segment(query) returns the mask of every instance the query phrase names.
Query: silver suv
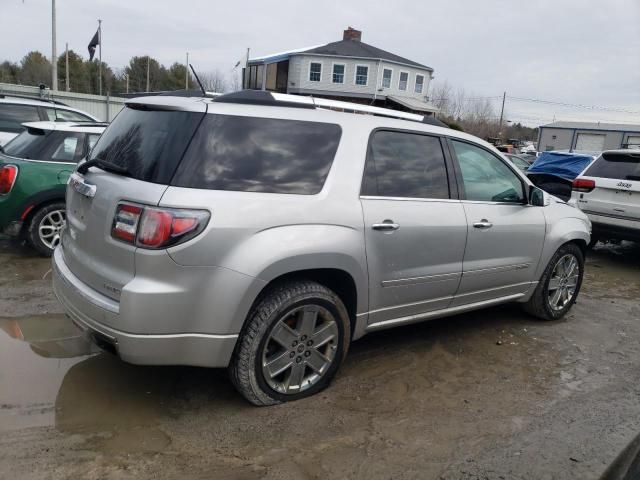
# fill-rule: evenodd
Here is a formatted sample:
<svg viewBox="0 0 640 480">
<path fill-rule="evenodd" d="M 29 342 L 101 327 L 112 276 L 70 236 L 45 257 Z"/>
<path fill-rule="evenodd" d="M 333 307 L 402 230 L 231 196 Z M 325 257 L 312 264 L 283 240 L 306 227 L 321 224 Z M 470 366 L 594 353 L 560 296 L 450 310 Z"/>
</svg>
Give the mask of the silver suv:
<svg viewBox="0 0 640 480">
<path fill-rule="evenodd" d="M 572 196 L 569 203 L 579 208 L 588 215 L 593 224 L 592 246 L 599 240 L 629 240 L 640 241 L 640 150 L 624 149 L 620 150 L 605 151 L 574 180 Z"/>
<path fill-rule="evenodd" d="M 591 226 L 585 214 L 539 190 L 492 146 L 472 136 L 423 122 L 422 116 L 341 102 L 258 92 L 240 92 L 213 98 L 148 97 L 129 101 L 70 179 L 67 192 L 67 225 L 53 259 L 53 288 L 69 315 L 96 343 L 134 364 L 228 367 L 236 388 L 254 405 L 268 405 L 308 396 L 326 388 L 344 359 L 351 341 L 375 331 L 508 302 L 521 302 L 530 313 L 544 320 L 559 319 L 570 309 L 579 292 Z"/>
</svg>

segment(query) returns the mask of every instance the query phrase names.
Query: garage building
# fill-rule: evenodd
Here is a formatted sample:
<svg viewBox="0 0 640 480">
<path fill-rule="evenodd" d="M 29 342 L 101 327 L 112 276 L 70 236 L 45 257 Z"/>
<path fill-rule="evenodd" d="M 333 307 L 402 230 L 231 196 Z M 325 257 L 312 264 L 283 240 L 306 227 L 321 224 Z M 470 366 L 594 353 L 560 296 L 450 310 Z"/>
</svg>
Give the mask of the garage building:
<svg viewBox="0 0 640 480">
<path fill-rule="evenodd" d="M 539 127 L 538 146 L 539 151 L 563 150 L 570 151 L 597 152 L 610 149 L 629 148 L 640 148 L 640 125 L 593 122 L 580 122 L 558 121 Z"/>
</svg>

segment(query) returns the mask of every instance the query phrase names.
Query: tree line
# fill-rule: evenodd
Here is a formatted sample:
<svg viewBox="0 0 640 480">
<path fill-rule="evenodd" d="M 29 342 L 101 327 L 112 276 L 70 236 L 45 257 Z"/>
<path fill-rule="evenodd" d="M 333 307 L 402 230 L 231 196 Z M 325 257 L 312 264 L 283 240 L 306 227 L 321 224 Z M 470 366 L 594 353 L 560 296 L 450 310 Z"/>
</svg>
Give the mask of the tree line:
<svg viewBox="0 0 640 480">
<path fill-rule="evenodd" d="M 133 56 L 123 69 L 113 69 L 106 62 L 102 61 L 102 92 L 115 96 L 121 94 L 147 91 L 147 66 L 149 73 L 149 91 L 168 91 L 184 89 L 187 72 L 185 65 L 175 62 L 167 68 L 151 56 Z M 69 85 L 66 84 L 66 53 L 61 54 L 57 60 L 58 89 L 81 93 L 99 94 L 99 64 L 97 58 L 92 61 L 85 59 L 73 50 L 69 50 Z M 30 51 L 18 62 L 3 61 L 0 65 L 0 83 L 8 83 L 37 86 L 43 84 L 50 87 L 52 75 L 52 66 L 50 60 L 39 51 Z M 235 74 L 228 78 L 217 70 L 207 72 L 198 72 L 199 77 L 207 91 L 223 92 L 238 87 L 239 80 Z M 189 72 L 189 88 L 198 88 L 194 76 Z"/>
<path fill-rule="evenodd" d="M 524 140 L 537 140 L 537 129 L 524 126 L 519 122 L 508 122 L 508 111 L 504 112 L 502 125 L 500 125 L 500 113 L 489 99 L 485 97 L 479 97 L 466 91 L 462 88 L 455 88 L 449 82 L 445 81 L 434 86 L 431 91 L 431 102 L 440 109 L 439 118 L 452 127 L 459 129 L 485 139 L 493 137 L 498 137 L 506 141 L 513 138 Z"/>
</svg>

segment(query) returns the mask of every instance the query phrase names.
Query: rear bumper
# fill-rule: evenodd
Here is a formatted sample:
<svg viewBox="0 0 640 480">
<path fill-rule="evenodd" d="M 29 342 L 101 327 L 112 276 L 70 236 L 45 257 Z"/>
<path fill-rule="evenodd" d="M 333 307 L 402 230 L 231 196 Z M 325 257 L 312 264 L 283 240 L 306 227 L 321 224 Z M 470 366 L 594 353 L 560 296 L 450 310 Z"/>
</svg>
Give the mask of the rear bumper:
<svg viewBox="0 0 640 480">
<path fill-rule="evenodd" d="M 70 317 L 89 339 L 104 349 L 114 352 L 123 360 L 129 363 L 144 365 L 187 365 L 211 367 L 225 367 L 229 364 L 238 336 L 237 334 L 219 335 L 192 333 L 168 334 L 137 334 L 126 332 L 109 327 L 104 323 L 116 323 L 120 313 L 120 304 L 102 295 L 89 287 L 78 279 L 65 264 L 62 252 L 59 248 L 54 251 L 53 260 L 53 286 L 54 292 Z"/>
<path fill-rule="evenodd" d="M 589 212 L 585 212 L 592 223 L 592 236 L 604 238 L 612 238 L 624 240 L 631 240 L 640 241 L 640 220 L 635 220 L 604 215 L 601 215 Z"/>
</svg>

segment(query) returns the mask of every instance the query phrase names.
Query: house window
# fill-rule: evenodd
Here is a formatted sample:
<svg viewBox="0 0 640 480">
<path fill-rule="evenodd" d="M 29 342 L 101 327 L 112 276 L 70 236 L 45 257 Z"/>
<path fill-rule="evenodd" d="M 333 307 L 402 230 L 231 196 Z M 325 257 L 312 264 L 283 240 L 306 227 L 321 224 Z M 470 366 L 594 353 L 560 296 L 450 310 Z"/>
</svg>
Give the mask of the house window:
<svg viewBox="0 0 640 480">
<path fill-rule="evenodd" d="M 400 72 L 399 83 L 399 90 L 404 91 L 408 90 L 407 89 L 408 79 L 409 73 L 407 72 Z"/>
<path fill-rule="evenodd" d="M 415 85 L 414 92 L 420 94 L 423 92 L 424 82 L 424 76 L 422 75 L 416 74 Z"/>
<path fill-rule="evenodd" d="M 392 70 L 390 69 L 385 69 L 387 68 L 383 69 L 382 87 L 385 88 L 389 88 L 391 87 L 392 77 Z"/>
<path fill-rule="evenodd" d="M 309 81 L 314 82 L 320 82 L 321 79 L 322 63 L 312 62 L 310 64 L 309 77 Z"/>
<path fill-rule="evenodd" d="M 355 84 L 358 85 L 366 86 L 368 82 L 368 66 L 363 66 L 359 65 L 361 66 L 356 66 L 356 69 Z"/>
<path fill-rule="evenodd" d="M 344 82 L 345 65 L 343 64 L 335 64 L 333 65 L 333 69 L 332 82 L 334 83 L 343 84 Z"/>
</svg>

